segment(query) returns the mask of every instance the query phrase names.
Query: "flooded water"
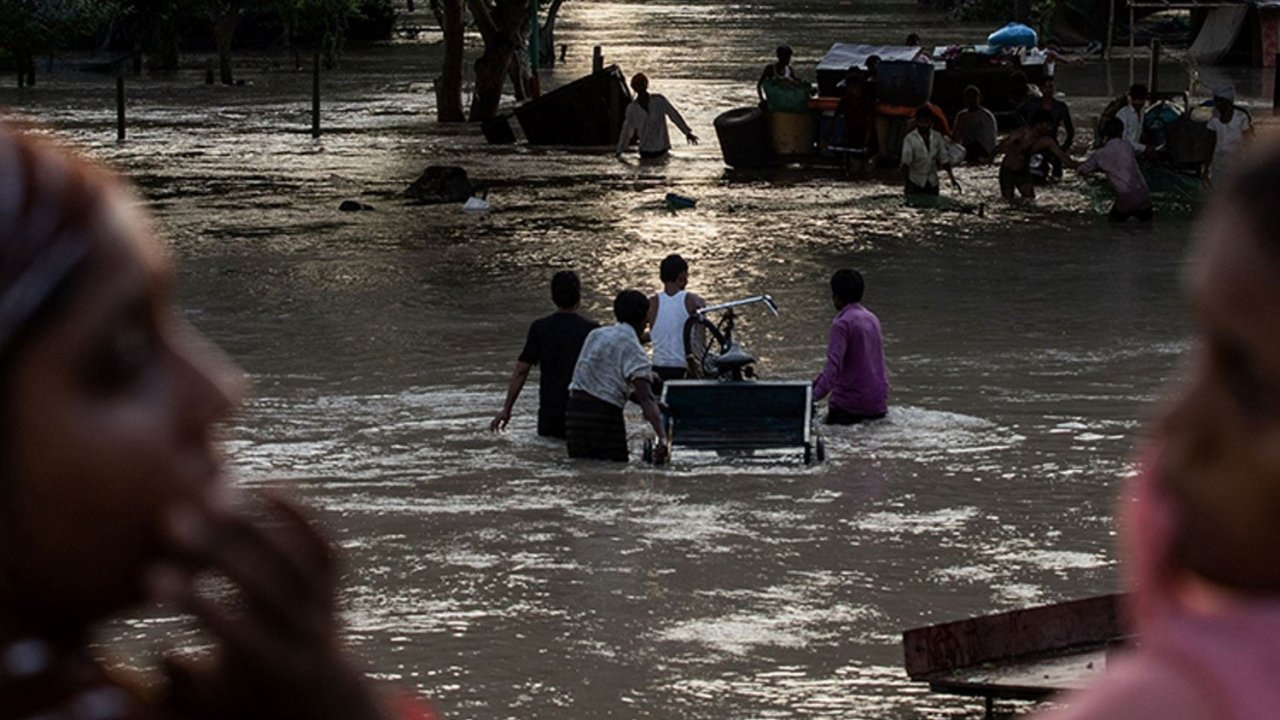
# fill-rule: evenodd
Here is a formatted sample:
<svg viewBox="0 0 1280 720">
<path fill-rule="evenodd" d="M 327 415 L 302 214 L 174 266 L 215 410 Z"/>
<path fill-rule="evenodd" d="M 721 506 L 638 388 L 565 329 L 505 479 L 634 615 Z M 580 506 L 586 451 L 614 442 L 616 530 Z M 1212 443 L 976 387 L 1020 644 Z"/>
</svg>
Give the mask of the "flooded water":
<svg viewBox="0 0 1280 720">
<path fill-rule="evenodd" d="M 555 86 L 587 71 L 593 44 L 627 72 L 644 70 L 694 126 L 704 143 L 677 149 L 667 165 L 619 163 L 608 153 L 486 146 L 474 128 L 440 128 L 432 121 L 432 84 L 441 51 L 434 36 L 351 52 L 325 80 L 325 137 L 308 138 L 309 79 L 285 57 L 240 57 L 244 88 L 203 87 L 201 68 L 130 81 L 131 139 L 114 143 L 111 78 L 72 71 L 44 77 L 35 91 L 0 90 L 0 103 L 50 125 L 132 175 L 155 210 L 180 262 L 184 301 L 194 321 L 242 363 L 254 380 L 253 398 L 228 430 L 233 467 L 244 485 L 295 485 L 345 549 L 350 565 L 344 598 L 351 642 L 377 674 L 423 690 L 454 718 L 896 718 L 977 716 L 976 703 L 933 696 L 904 676 L 899 634 L 910 627 L 1114 590 L 1112 501 L 1148 414 L 1188 344 L 1178 280 L 1192 214 L 1167 211 L 1151 229 L 1110 227 L 1080 180 L 1046 191 L 1032 209 L 998 203 L 994 168 L 957 170 L 967 201 L 989 203 L 986 217 L 904 209 L 896 183 L 848 183 L 823 173 L 786 172 L 768 179 L 726 172 L 710 124 L 718 112 L 754 101 L 754 79 L 778 42 L 792 43 L 803 75 L 832 41 L 894 43 L 915 30 L 930 44 L 977 40 L 991 28 L 952 23 L 905 0 L 723 4 L 573 0 L 563 8 L 560 41 L 569 44 L 568 62 L 543 80 Z M 893 410 L 882 423 L 826 431 L 829 462 L 806 469 L 793 454 L 736 459 L 679 450 L 670 469 L 567 461 L 561 445 L 534 437 L 535 387 L 527 388 L 506 434 L 487 433 L 529 321 L 551 310 L 546 285 L 555 269 L 576 268 L 585 283 L 585 313 L 604 321 L 618 289 L 657 287 L 657 260 L 676 251 L 692 262 L 691 288 L 715 302 L 767 291 L 779 301 L 781 318 L 748 312 L 741 332 L 764 377 L 810 379 L 821 366 L 831 310 L 826 281 L 836 267 L 859 267 L 885 331 Z M 461 164 L 490 187 L 491 214 L 467 216 L 454 206 L 408 206 L 395 196 L 428 164 Z M 1059 80 L 1082 128 L 1127 80 L 1127 64 L 1062 66 Z M 182 627 L 178 619 L 154 616 L 116 625 L 116 636 L 144 649 Z M 669 213 L 661 202 L 666 191 L 698 198 L 697 209 Z M 1264 79 L 1244 72 L 1233 77 L 1255 102 Z M 338 213 L 347 197 L 375 205 L 374 213 Z M 633 448 L 643 439 L 636 412 L 630 414 Z M 1186 82 L 1171 65 L 1165 82 Z"/>
</svg>

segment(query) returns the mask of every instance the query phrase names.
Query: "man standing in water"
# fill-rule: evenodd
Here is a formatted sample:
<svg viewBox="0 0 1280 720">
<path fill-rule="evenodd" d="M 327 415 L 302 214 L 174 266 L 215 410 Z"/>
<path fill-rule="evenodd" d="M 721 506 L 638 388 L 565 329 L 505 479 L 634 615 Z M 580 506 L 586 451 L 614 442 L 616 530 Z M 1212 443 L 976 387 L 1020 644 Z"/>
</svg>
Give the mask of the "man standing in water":
<svg viewBox="0 0 1280 720">
<path fill-rule="evenodd" d="M 654 462 L 661 465 L 667 455 L 667 439 L 663 428 L 658 405 L 651 388 L 651 366 L 640 340 L 650 301 L 639 291 L 627 290 L 618 294 L 614 302 L 615 324 L 593 330 L 587 337 L 573 373 L 566 416 L 566 432 L 569 457 L 599 459 L 625 462 L 628 458 L 626 427 L 623 411 L 628 399 L 635 399 L 656 434 Z"/>
<path fill-rule="evenodd" d="M 505 429 L 510 420 L 513 407 L 534 365 L 541 365 L 537 433 L 541 436 L 565 438 L 565 416 L 571 378 L 581 349 L 587 336 L 599 324 L 578 314 L 581 290 L 578 276 L 572 271 L 556 272 L 551 281 L 551 295 L 558 311 L 532 322 L 527 335 L 526 342 L 510 379 L 503 409 L 491 422 L 490 429 L 495 432 Z"/>
<path fill-rule="evenodd" d="M 684 345 L 685 326 L 689 317 L 707 304 L 703 298 L 687 291 L 688 277 L 688 264 L 679 254 L 672 254 L 663 259 L 660 265 L 660 277 L 664 289 L 649 298 L 649 306 L 645 324 L 650 328 L 650 338 L 652 343 L 654 371 L 662 380 L 681 379 L 687 377 L 687 355 Z"/>
<path fill-rule="evenodd" d="M 888 384 L 884 358 L 882 333 L 879 319 L 861 304 L 865 286 L 863 277 L 854 269 L 842 269 L 835 272 L 830 281 L 833 302 L 838 312 L 831 326 L 826 363 L 821 373 L 814 381 L 813 396 L 816 401 L 829 396 L 826 423 L 848 425 L 884 417 L 887 412 Z"/>
<path fill-rule="evenodd" d="M 964 91 L 965 108 L 958 112 L 953 123 L 953 140 L 965 148 L 966 153 L 965 161 L 971 163 L 986 162 L 991 158 L 997 142 L 997 119 L 991 111 L 982 105 L 982 95 L 980 89 L 970 84 Z"/>
<path fill-rule="evenodd" d="M 1054 77 L 1046 74 L 1039 81 L 1038 86 L 1041 92 L 1040 96 L 1029 98 L 1017 109 L 1017 113 L 1022 119 L 1024 124 L 1030 124 L 1031 118 L 1039 109 L 1049 113 L 1051 120 L 1051 137 L 1058 141 L 1061 129 L 1066 131 L 1060 147 L 1069 154 L 1074 143 L 1075 131 L 1068 105 L 1055 97 L 1056 88 Z M 1061 163 L 1053 154 L 1041 152 L 1042 161 L 1048 163 L 1044 178 L 1047 182 L 1050 178 L 1061 179 L 1063 170 Z"/>
<path fill-rule="evenodd" d="M 1122 137 L 1133 149 L 1136 154 L 1146 154 L 1147 146 L 1141 142 L 1143 131 L 1144 110 L 1148 96 L 1148 88 L 1143 84 L 1134 84 L 1129 89 L 1127 95 L 1128 102 L 1115 113 L 1115 117 L 1123 123 L 1124 132 Z"/>
<path fill-rule="evenodd" d="M 1117 117 L 1107 118 L 1103 128 L 1104 146 L 1094 151 L 1076 170 L 1082 175 L 1102 171 L 1116 194 L 1116 198 L 1109 212 L 1110 219 L 1114 222 L 1124 222 L 1132 216 L 1142 222 L 1150 222 L 1154 216 L 1148 187 L 1131 147 L 1123 138 L 1124 125 Z"/>
<path fill-rule="evenodd" d="M 1039 152 L 1052 153 L 1067 167 L 1075 168 L 1078 164 L 1061 149 L 1052 135 L 1052 116 L 1044 109 L 1038 109 L 1032 114 L 1028 125 L 1015 130 L 997 145 L 994 154 L 1005 153 L 999 171 L 999 182 L 1002 196 L 1009 201 L 1015 200 L 1015 191 L 1025 199 L 1034 199 L 1035 192 L 1030 165 L 1032 156 Z"/>
<path fill-rule="evenodd" d="M 1245 141 L 1253 136 L 1254 132 L 1251 121 L 1247 113 L 1235 106 L 1235 86 L 1228 85 L 1215 90 L 1213 100 L 1215 111 L 1205 127 L 1214 133 L 1215 141 L 1210 167 L 1209 180 L 1216 184 L 1220 182 L 1231 158 L 1236 155 Z"/>
<path fill-rule="evenodd" d="M 939 195 L 938 169 L 945 170 L 953 187 L 958 185 L 952 172 L 950 156 L 950 143 L 943 135 L 933 129 L 935 115 L 928 106 L 917 109 L 915 119 L 915 130 L 908 133 L 903 142 L 900 161 L 905 177 L 905 195 Z"/>
<path fill-rule="evenodd" d="M 758 97 L 762 103 L 766 100 L 764 87 L 766 82 L 771 79 L 801 83 L 803 83 L 796 75 L 791 63 L 793 53 L 792 48 L 786 45 L 781 45 L 776 49 L 777 62 L 766 65 L 757 84 Z"/>
<path fill-rule="evenodd" d="M 698 139 L 683 118 L 663 95 L 648 93 L 648 78 L 642 73 L 638 73 L 632 78 L 631 85 L 637 95 L 627 108 L 615 155 L 621 157 L 635 135 L 639 134 L 639 152 L 641 158 L 651 159 L 667 156 L 671 146 L 666 122 L 668 117 L 684 133 L 689 144 L 697 144 Z"/>
</svg>

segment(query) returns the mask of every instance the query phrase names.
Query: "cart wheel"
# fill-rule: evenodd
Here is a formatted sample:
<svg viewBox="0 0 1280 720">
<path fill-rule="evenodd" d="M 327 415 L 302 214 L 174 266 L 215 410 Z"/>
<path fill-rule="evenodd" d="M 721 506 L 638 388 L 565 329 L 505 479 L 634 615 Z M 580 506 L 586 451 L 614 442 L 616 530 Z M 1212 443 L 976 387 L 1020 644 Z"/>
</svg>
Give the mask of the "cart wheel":
<svg viewBox="0 0 1280 720">
<path fill-rule="evenodd" d="M 650 438 L 646 438 L 643 443 L 642 456 L 643 461 L 648 464 L 652 464 L 654 456 L 654 441 Z"/>
<path fill-rule="evenodd" d="M 816 461 L 823 464 L 826 460 L 825 443 L 823 437 L 818 437 L 816 443 Z"/>
<path fill-rule="evenodd" d="M 813 449 L 811 444 L 807 443 L 804 445 L 803 456 L 803 463 L 807 466 L 812 464 L 813 456 Z"/>
</svg>

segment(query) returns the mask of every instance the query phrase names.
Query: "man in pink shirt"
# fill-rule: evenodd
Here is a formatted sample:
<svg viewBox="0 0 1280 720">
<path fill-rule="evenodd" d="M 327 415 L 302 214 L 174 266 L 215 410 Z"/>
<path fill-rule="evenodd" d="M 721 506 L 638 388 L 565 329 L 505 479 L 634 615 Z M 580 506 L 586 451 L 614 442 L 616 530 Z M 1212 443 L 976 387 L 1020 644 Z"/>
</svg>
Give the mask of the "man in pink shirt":
<svg viewBox="0 0 1280 720">
<path fill-rule="evenodd" d="M 882 334 L 879 319 L 861 304 L 865 286 L 863 277 L 854 269 L 841 269 L 831 277 L 833 301 L 837 312 L 830 331 L 826 363 L 821 373 L 814 381 L 814 400 L 820 400 L 829 396 L 826 423 L 847 425 L 885 417 L 887 410 L 888 385 L 884 359 Z"/>
<path fill-rule="evenodd" d="M 1082 175 L 1098 172 L 1103 172 L 1116 194 L 1116 199 L 1109 212 L 1110 219 L 1114 222 L 1124 222 L 1132 216 L 1142 222 L 1150 222 L 1154 216 L 1148 186 L 1130 146 L 1123 138 L 1124 125 L 1118 118 L 1109 118 L 1103 126 L 1104 145 L 1092 153 L 1076 170 Z"/>
</svg>

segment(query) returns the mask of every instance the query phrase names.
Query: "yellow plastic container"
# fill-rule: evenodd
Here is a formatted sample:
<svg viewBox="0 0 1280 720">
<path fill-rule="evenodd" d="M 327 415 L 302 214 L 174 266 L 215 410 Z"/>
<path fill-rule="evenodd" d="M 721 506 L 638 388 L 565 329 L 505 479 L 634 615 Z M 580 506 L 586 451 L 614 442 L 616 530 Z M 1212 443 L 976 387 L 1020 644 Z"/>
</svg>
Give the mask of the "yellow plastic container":
<svg viewBox="0 0 1280 720">
<path fill-rule="evenodd" d="M 812 113 L 789 113 L 769 112 L 768 117 L 771 137 L 774 150 L 777 155 L 786 156 L 813 155 L 816 151 L 817 122 Z"/>
</svg>

